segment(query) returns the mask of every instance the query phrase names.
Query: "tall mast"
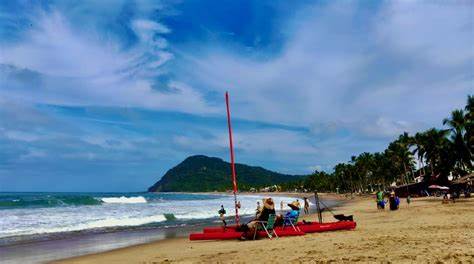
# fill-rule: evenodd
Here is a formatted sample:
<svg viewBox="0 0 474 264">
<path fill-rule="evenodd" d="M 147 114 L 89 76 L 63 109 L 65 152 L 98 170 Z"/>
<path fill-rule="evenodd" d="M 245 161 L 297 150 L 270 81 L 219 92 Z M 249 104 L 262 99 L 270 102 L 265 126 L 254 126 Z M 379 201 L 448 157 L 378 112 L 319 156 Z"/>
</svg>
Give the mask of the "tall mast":
<svg viewBox="0 0 474 264">
<path fill-rule="evenodd" d="M 227 111 L 227 118 L 229 137 L 230 148 L 231 168 L 232 175 L 233 189 L 234 198 L 235 212 L 235 220 L 237 225 L 239 225 L 238 205 L 237 204 L 237 184 L 235 167 L 234 156 L 233 144 L 232 133 L 231 120 L 230 116 L 229 97 L 228 92 L 226 92 L 225 95 Z"/>
</svg>

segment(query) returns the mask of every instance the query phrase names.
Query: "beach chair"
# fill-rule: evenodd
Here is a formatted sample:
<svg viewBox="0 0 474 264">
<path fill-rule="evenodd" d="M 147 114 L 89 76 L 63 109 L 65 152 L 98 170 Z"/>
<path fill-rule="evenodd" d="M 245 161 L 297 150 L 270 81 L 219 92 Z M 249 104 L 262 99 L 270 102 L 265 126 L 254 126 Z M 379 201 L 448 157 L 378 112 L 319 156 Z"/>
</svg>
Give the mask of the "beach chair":
<svg viewBox="0 0 474 264">
<path fill-rule="evenodd" d="M 257 232 L 260 230 L 264 230 L 267 234 L 270 239 L 272 239 L 273 238 L 272 233 L 277 239 L 278 237 L 278 236 L 276 232 L 274 230 L 274 225 L 276 217 L 275 214 L 270 214 L 268 220 L 269 221 L 257 221 L 257 226 L 256 226 L 253 239 L 255 240 Z"/>
<path fill-rule="evenodd" d="M 285 226 L 290 226 L 296 231 L 301 231 L 299 227 L 297 225 L 299 217 L 299 213 L 295 216 L 297 217 L 285 217 L 284 219 L 283 228 L 287 227 Z"/>
</svg>

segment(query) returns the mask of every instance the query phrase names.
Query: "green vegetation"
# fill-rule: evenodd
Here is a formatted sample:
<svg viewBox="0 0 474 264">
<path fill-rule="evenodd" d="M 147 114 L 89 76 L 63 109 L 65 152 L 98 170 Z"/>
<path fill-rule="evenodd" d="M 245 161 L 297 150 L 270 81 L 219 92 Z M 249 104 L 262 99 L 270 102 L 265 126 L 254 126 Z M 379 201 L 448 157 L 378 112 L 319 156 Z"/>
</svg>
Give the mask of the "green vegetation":
<svg viewBox="0 0 474 264">
<path fill-rule="evenodd" d="M 147 190 L 150 192 L 169 192 L 173 191 L 190 192 L 222 191 L 231 190 L 232 186 L 230 164 L 218 158 L 209 157 L 201 155 L 189 157 L 175 167 L 171 169 L 156 183 Z M 270 171 L 260 167 L 249 166 L 241 164 L 236 164 L 236 172 L 238 179 L 238 186 L 240 191 L 247 191 L 253 188 L 259 188 L 272 185 L 285 183 L 294 180 L 296 176 L 282 174 Z"/>
<path fill-rule="evenodd" d="M 411 135 L 405 132 L 387 146 L 386 151 L 374 153 L 363 153 L 357 156 L 353 156 L 349 162 L 337 164 L 331 174 L 316 171 L 308 177 L 282 185 L 282 190 L 309 190 L 349 192 L 370 192 L 380 188 L 385 189 L 394 182 L 400 185 L 414 182 L 416 177 L 420 177 L 425 181 L 431 181 L 441 184 L 447 184 L 450 172 L 456 178 L 472 172 L 473 168 L 474 124 L 474 96 L 469 95 L 465 109 L 458 109 L 453 111 L 450 117 L 443 120 L 443 125 L 447 126 L 447 129 L 439 129 L 433 128 Z M 420 170 L 415 171 L 415 158 L 422 165 Z"/>
</svg>

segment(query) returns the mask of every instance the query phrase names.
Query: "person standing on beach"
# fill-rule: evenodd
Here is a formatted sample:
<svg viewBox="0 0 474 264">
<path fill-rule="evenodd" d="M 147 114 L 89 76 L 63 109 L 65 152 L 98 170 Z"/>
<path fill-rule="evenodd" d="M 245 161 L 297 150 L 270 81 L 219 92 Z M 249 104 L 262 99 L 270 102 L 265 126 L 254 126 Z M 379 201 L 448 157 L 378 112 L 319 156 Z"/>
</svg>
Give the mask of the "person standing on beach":
<svg viewBox="0 0 474 264">
<path fill-rule="evenodd" d="M 284 202 L 285 201 L 281 200 L 280 205 L 280 211 L 283 211 L 284 206 Z"/>
<path fill-rule="evenodd" d="M 309 214 L 309 206 L 310 208 L 309 202 L 307 197 L 304 197 L 304 212 L 305 214 Z"/>
<path fill-rule="evenodd" d="M 221 209 L 218 212 L 219 216 L 223 223 L 223 226 L 225 229 L 227 225 L 225 219 L 226 210 L 224 209 L 223 205 L 221 205 Z"/>
<path fill-rule="evenodd" d="M 385 207 L 384 195 L 382 191 L 378 191 L 376 194 L 376 198 L 377 208 L 380 209 L 384 209 Z"/>
<path fill-rule="evenodd" d="M 256 216 L 257 218 L 260 213 L 262 209 L 259 201 L 257 201 Z"/>
<path fill-rule="evenodd" d="M 398 210 L 399 208 L 399 201 L 400 203 L 398 196 L 396 196 L 395 192 L 392 191 L 390 194 L 389 200 L 389 204 L 390 210 Z"/>
</svg>

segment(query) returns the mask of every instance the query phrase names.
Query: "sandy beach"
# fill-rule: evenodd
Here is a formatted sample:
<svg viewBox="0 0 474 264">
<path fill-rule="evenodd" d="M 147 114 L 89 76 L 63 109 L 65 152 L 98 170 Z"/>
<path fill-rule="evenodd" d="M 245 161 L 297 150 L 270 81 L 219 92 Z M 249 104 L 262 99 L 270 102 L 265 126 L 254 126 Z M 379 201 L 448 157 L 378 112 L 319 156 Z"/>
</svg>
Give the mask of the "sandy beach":
<svg viewBox="0 0 474 264">
<path fill-rule="evenodd" d="M 400 263 L 474 263 L 474 199 L 466 200 L 460 199 L 456 203 L 442 204 L 440 198 L 415 198 L 408 208 L 404 200 L 399 211 L 378 211 L 372 198 L 358 197 L 347 202 L 344 206 L 336 208 L 335 212 L 354 215 L 358 225 L 356 230 L 309 234 L 299 237 L 285 237 L 280 239 L 251 241 L 214 241 L 192 242 L 185 238 L 170 239 L 101 253 L 62 260 L 54 263 L 225 263 L 317 263 L 340 262 L 346 263 L 357 262 Z M 326 211 L 323 215 L 326 221 L 333 221 L 330 213 Z M 307 215 L 306 219 L 315 221 L 316 215 Z"/>
</svg>

